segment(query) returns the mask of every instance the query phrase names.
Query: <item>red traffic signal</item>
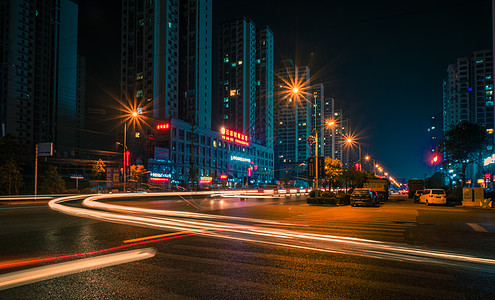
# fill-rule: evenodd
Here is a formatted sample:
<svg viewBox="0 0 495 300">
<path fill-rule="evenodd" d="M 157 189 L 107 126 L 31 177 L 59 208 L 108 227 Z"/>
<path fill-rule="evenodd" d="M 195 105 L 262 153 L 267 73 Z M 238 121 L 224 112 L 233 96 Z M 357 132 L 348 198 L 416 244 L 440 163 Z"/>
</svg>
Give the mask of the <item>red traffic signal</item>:
<svg viewBox="0 0 495 300">
<path fill-rule="evenodd" d="M 432 158 L 430 162 L 431 165 L 435 165 L 440 163 L 441 159 L 440 155 L 436 154 L 432 157 Z"/>
</svg>

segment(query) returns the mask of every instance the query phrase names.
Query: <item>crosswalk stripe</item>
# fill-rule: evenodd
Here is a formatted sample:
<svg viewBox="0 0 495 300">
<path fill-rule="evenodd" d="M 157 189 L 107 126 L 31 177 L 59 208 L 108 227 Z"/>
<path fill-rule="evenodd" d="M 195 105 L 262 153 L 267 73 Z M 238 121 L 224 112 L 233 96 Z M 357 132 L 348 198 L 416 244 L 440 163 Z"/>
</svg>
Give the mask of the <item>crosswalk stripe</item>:
<svg viewBox="0 0 495 300">
<path fill-rule="evenodd" d="M 465 223 L 469 226 L 474 230 L 478 232 L 488 232 L 488 230 L 487 230 L 481 226 L 475 223 Z"/>
</svg>

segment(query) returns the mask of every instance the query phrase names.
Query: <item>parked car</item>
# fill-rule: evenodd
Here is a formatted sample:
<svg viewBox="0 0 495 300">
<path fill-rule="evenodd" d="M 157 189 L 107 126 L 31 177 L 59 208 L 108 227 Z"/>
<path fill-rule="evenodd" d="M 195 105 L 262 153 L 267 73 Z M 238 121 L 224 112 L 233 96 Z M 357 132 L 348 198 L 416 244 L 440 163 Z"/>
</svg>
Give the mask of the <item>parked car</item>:
<svg viewBox="0 0 495 300">
<path fill-rule="evenodd" d="M 419 203 L 425 203 L 426 205 L 435 204 L 445 204 L 447 203 L 447 199 L 446 195 L 445 190 L 441 189 L 426 189 L 420 197 Z"/>
<path fill-rule="evenodd" d="M 416 191 L 413 197 L 414 201 L 414 203 L 419 203 L 420 196 L 424 193 L 424 190 L 416 190 Z"/>
<path fill-rule="evenodd" d="M 356 188 L 352 193 L 350 197 L 350 204 L 351 206 L 355 206 L 359 204 L 365 204 L 369 206 L 374 206 L 378 202 L 378 198 L 376 193 L 369 189 L 365 188 Z"/>
</svg>

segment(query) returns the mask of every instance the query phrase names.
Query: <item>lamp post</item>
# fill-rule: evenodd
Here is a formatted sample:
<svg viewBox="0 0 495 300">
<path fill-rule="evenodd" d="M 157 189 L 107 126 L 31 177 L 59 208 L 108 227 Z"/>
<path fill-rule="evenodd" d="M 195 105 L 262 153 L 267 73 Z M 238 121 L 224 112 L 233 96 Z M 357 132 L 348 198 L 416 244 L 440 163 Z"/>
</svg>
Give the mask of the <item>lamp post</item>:
<svg viewBox="0 0 495 300">
<path fill-rule="evenodd" d="M 126 190 L 126 181 L 127 177 L 126 166 L 126 153 L 128 148 L 127 145 L 127 123 L 128 122 L 124 121 L 124 125 L 123 144 L 123 191 L 125 194 Z M 133 111 L 130 115 L 130 117 L 131 121 L 135 120 L 138 116 L 138 112 L 137 111 Z"/>
<path fill-rule="evenodd" d="M 334 121 L 330 121 L 327 123 L 323 124 L 320 126 L 318 126 L 317 121 L 318 117 L 317 108 L 317 92 L 313 93 L 314 97 L 314 119 L 315 117 L 314 123 L 315 121 L 314 127 L 315 135 L 314 133 L 315 149 L 315 178 L 314 187 L 316 191 L 316 192 L 315 196 L 318 197 L 319 178 L 318 165 L 318 129 L 323 126 L 330 126 L 334 125 Z M 291 88 L 290 93 L 295 96 L 297 96 L 293 98 L 297 99 L 300 93 L 304 93 L 307 94 L 307 93 L 301 90 L 297 84 Z M 306 97 L 303 97 L 305 100 L 312 104 Z M 297 80 L 296 78 L 296 82 L 298 82 Z M 296 102 L 295 105 L 297 105 Z"/>
</svg>

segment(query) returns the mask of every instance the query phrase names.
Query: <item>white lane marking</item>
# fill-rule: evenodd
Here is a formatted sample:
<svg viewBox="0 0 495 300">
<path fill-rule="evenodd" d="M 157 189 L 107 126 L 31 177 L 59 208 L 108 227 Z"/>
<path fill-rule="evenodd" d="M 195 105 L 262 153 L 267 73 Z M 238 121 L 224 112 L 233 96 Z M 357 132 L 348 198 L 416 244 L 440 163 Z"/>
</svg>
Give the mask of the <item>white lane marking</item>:
<svg viewBox="0 0 495 300">
<path fill-rule="evenodd" d="M 150 258 L 156 255 L 156 251 L 152 248 L 145 248 L 143 249 L 133 250 L 117 253 L 104 255 L 92 258 L 88 258 L 51 265 L 29 269 L 0 275 L 0 290 L 4 290 L 41 281 L 81 272 L 135 261 Z"/>
<path fill-rule="evenodd" d="M 479 225 L 475 223 L 465 223 L 469 226 L 474 230 L 478 232 L 489 232 L 486 229 Z"/>
</svg>

